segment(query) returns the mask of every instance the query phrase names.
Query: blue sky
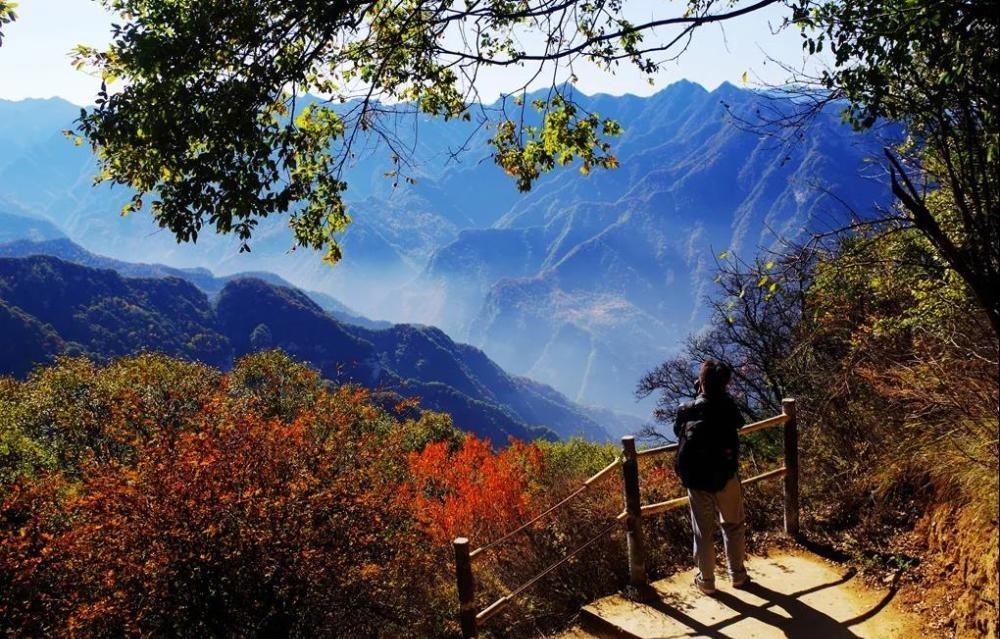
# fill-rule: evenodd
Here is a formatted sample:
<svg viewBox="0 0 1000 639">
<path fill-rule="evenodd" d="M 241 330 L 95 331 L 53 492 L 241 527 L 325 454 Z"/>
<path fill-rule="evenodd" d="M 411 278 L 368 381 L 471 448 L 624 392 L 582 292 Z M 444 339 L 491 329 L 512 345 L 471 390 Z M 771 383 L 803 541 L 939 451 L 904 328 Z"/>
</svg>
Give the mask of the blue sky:
<svg viewBox="0 0 1000 639">
<path fill-rule="evenodd" d="M 0 50 L 0 98 L 17 100 L 22 98 L 59 96 L 78 104 L 91 104 L 100 81 L 70 67 L 68 52 L 77 44 L 100 46 L 108 41 L 112 16 L 93 0 L 22 0 L 18 9 L 19 20 L 6 28 L 4 43 Z M 678 62 L 667 64 L 652 87 L 639 74 L 626 69 L 613 76 L 591 67 L 580 67 L 575 70 L 580 79 L 578 87 L 586 93 L 636 94 L 648 95 L 679 79 L 689 79 L 711 89 L 725 81 L 739 85 L 744 72 L 764 82 L 777 83 L 786 79 L 786 73 L 767 60 L 769 56 L 800 67 L 802 59 L 799 36 L 790 30 L 774 36 L 771 28 L 781 23 L 782 9 L 778 8 L 741 18 L 722 27 L 707 27 L 697 34 L 691 47 Z M 484 99 L 494 99 L 510 76 L 497 73 L 488 75 L 479 85 Z M 627 2 L 630 15 L 642 16 L 644 9 L 664 0 L 632 0 Z"/>
</svg>

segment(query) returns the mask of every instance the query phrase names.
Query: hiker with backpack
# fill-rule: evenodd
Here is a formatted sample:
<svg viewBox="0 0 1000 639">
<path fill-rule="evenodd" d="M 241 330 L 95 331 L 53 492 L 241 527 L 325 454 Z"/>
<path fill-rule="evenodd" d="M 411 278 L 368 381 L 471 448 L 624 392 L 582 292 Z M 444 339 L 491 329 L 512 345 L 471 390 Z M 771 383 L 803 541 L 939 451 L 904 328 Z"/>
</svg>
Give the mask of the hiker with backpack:
<svg viewBox="0 0 1000 639">
<path fill-rule="evenodd" d="M 738 476 L 739 452 L 739 430 L 745 424 L 741 412 L 726 389 L 731 377 L 731 368 L 724 363 L 710 360 L 701 365 L 698 383 L 699 394 L 695 400 L 679 407 L 674 427 L 678 445 L 676 469 L 682 484 L 688 491 L 694 536 L 693 551 L 698 570 L 694 585 L 704 594 L 715 594 L 715 558 L 714 535 L 717 525 L 721 524 L 730 577 L 734 588 L 744 588 L 751 582 L 745 568 L 745 519 L 742 489 Z"/>
</svg>

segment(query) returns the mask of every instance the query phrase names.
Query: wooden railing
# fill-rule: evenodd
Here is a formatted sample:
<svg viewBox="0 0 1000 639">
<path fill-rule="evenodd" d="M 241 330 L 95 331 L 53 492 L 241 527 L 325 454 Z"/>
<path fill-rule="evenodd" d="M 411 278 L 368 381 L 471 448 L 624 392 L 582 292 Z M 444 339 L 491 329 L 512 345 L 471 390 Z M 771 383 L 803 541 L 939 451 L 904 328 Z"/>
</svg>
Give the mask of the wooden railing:
<svg viewBox="0 0 1000 639">
<path fill-rule="evenodd" d="M 685 505 L 690 501 L 686 496 L 646 505 L 641 505 L 638 459 L 677 451 L 678 445 L 673 444 L 641 450 L 636 449 L 634 437 L 622 437 L 622 456 L 588 479 L 576 489 L 551 507 L 498 539 L 470 551 L 470 541 L 462 536 L 453 541 L 459 601 L 459 618 L 463 639 L 471 639 L 477 636 L 479 627 L 544 577 L 624 523 L 626 534 L 630 587 L 642 591 L 648 587 L 645 547 L 642 524 L 643 518 L 658 515 Z M 482 610 L 477 610 L 475 602 L 475 583 L 472 570 L 474 560 L 487 551 L 506 542 L 577 498 L 618 467 L 622 467 L 622 478 L 625 509 L 599 533 Z M 739 431 L 742 435 L 777 426 L 784 425 L 784 466 L 741 481 L 742 486 L 781 476 L 784 480 L 784 531 L 794 537 L 799 533 L 798 437 L 794 398 L 782 400 L 782 414 L 746 426 Z"/>
</svg>

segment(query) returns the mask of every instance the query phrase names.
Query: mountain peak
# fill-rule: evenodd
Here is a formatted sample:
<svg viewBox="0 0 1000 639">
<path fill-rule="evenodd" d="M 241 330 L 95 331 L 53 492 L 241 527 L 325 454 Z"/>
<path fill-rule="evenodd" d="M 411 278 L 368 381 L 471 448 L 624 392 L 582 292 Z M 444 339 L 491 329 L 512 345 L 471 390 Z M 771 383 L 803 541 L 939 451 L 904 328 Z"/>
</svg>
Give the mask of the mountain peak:
<svg viewBox="0 0 1000 639">
<path fill-rule="evenodd" d="M 44 107 L 51 108 L 71 108 L 77 111 L 81 106 L 73 103 L 59 96 L 53 96 L 49 97 L 30 97 L 13 100 L 0 98 L 0 105 L 6 106 L 9 105 L 27 109 L 32 108 Z"/>
</svg>

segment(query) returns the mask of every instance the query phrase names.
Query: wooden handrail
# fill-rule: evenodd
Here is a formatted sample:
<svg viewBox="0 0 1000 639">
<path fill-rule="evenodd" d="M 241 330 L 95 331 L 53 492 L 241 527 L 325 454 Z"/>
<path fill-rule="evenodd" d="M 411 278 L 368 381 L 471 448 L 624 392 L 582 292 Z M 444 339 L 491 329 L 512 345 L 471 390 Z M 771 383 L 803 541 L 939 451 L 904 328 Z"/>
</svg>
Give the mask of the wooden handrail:
<svg viewBox="0 0 1000 639">
<path fill-rule="evenodd" d="M 602 470 L 592 476 L 584 482 L 584 486 L 589 486 L 600 479 L 618 467 L 622 463 L 622 459 L 618 457 Z"/>
<path fill-rule="evenodd" d="M 786 421 L 783 446 L 785 466 L 787 470 L 784 477 L 784 521 L 785 533 L 790 536 L 795 537 L 799 535 L 799 472 L 798 449 L 798 432 L 796 416 L 796 404 L 795 399 L 782 399 L 782 408 Z"/>
<path fill-rule="evenodd" d="M 686 505 L 690 499 L 686 496 L 682 496 L 664 501 L 642 506 L 641 511 L 643 517 L 657 515 L 670 510 Z M 746 486 L 764 480 L 779 477 L 783 477 L 788 470 L 783 466 L 777 469 L 765 472 L 741 481 L 741 485 Z M 620 521 L 627 516 L 623 510 L 617 517 Z"/>
<path fill-rule="evenodd" d="M 622 437 L 623 457 L 622 471 L 624 504 L 626 515 L 624 519 L 626 534 L 626 544 L 630 586 L 638 591 L 644 588 L 648 582 L 648 574 L 646 568 L 646 556 L 641 511 L 640 473 L 634 436 Z"/>
<path fill-rule="evenodd" d="M 647 505 L 642 506 L 642 513 L 643 517 L 656 515 L 686 505 L 689 501 L 688 495 L 668 500 Z"/>
<path fill-rule="evenodd" d="M 785 414 L 774 416 L 745 426 L 739 431 L 740 435 L 745 435 L 760 430 L 773 427 L 774 426 L 783 425 L 789 420 L 789 416 Z"/>
<path fill-rule="evenodd" d="M 787 474 L 788 470 L 784 465 L 782 467 L 762 473 L 742 481 L 741 484 L 745 486 L 755 483 L 759 481 L 779 477 L 783 477 Z"/>
<path fill-rule="evenodd" d="M 618 458 L 589 478 L 577 489 L 543 512 L 504 536 L 469 552 L 467 539 L 459 538 L 454 541 L 463 638 L 477 637 L 478 626 L 494 616 L 525 590 L 612 530 L 623 520 L 628 525 L 630 573 L 633 582 L 637 575 L 644 579 L 645 570 L 641 539 L 641 521 L 643 517 L 656 515 L 688 504 L 689 498 L 685 496 L 643 506 L 637 504 L 638 486 L 635 475 L 637 458 L 677 451 L 678 445 L 674 443 L 640 451 L 635 451 L 633 438 L 627 436 L 623 441 L 624 457 Z M 472 559 L 486 550 L 505 541 L 569 502 L 619 466 L 623 466 L 627 508 L 619 514 L 598 534 L 478 613 L 474 612 L 474 586 L 471 569 Z M 784 424 L 785 464 L 779 468 L 765 472 L 741 481 L 744 486 L 768 479 L 784 477 L 785 531 L 792 536 L 798 533 L 798 439 L 794 399 L 784 399 L 782 403 L 782 414 L 752 423 L 739 430 L 742 435 Z"/>
<path fill-rule="evenodd" d="M 786 414 L 779 415 L 755 422 L 745 426 L 739 430 L 740 435 L 745 435 L 757 431 L 785 424 L 789 418 Z M 675 452 L 679 445 L 675 442 L 669 444 L 657 447 L 640 450 L 636 453 L 640 457 L 656 455 L 671 452 Z"/>
<path fill-rule="evenodd" d="M 502 610 L 514 597 L 511 593 L 500 598 L 475 615 L 476 623 L 483 623 Z"/>
<path fill-rule="evenodd" d="M 656 455 L 676 451 L 678 448 L 678 443 L 674 442 L 674 443 L 652 448 L 642 449 L 637 452 L 637 456 L 642 457 Z"/>
<path fill-rule="evenodd" d="M 475 591 L 471 560 L 469 556 L 469 542 L 467 538 L 460 537 L 453 540 L 457 586 L 460 607 L 459 614 L 460 625 L 463 637 L 475 637 L 477 633 L 477 623 L 475 609 L 475 601 L 474 597 Z"/>
</svg>

